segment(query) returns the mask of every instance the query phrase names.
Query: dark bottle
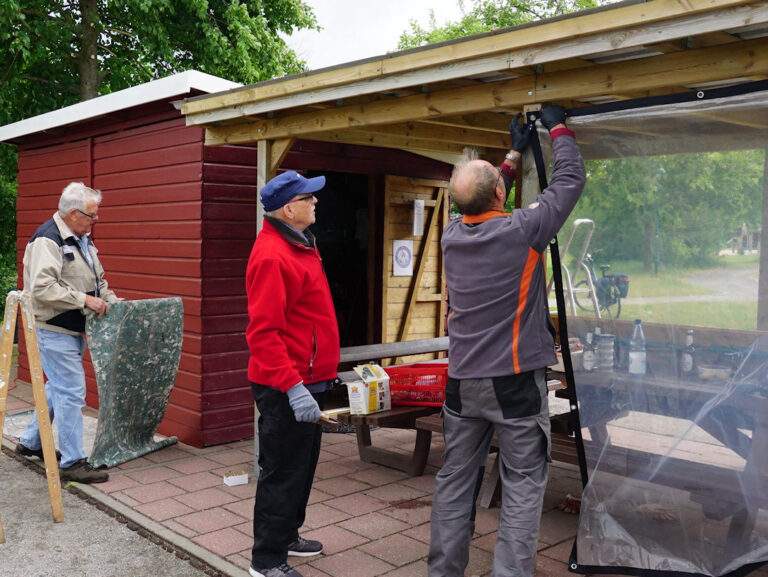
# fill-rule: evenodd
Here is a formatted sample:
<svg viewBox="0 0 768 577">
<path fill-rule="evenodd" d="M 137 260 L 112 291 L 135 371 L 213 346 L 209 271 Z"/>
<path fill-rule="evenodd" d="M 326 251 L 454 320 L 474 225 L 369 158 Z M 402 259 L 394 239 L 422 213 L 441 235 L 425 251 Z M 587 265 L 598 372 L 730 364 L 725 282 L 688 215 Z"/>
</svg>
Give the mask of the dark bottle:
<svg viewBox="0 0 768 577">
<path fill-rule="evenodd" d="M 641 376 L 646 374 L 647 365 L 646 348 L 646 342 L 640 318 L 634 321 L 634 327 L 632 337 L 629 346 L 629 367 L 628 372 L 634 376 Z"/>
<path fill-rule="evenodd" d="M 594 371 L 596 367 L 596 343 L 595 343 L 593 334 L 591 331 L 586 333 L 586 342 L 583 349 L 582 356 L 582 362 L 583 370 L 589 372 Z"/>
<path fill-rule="evenodd" d="M 685 347 L 681 353 L 680 360 L 680 371 L 682 376 L 688 377 L 695 376 L 696 372 L 696 349 L 693 340 L 693 330 L 686 330 Z"/>
</svg>

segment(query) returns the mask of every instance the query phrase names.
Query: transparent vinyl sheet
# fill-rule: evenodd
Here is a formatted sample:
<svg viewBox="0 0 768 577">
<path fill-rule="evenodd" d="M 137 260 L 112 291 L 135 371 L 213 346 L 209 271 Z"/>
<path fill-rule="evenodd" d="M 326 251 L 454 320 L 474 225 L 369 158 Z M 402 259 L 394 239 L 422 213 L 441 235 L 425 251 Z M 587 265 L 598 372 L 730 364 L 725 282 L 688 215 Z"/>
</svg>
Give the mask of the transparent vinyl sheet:
<svg viewBox="0 0 768 577">
<path fill-rule="evenodd" d="M 716 576 L 743 574 L 768 558 L 768 255 L 761 249 L 766 247 L 768 115 L 768 94 L 763 92 L 728 98 L 570 118 L 586 160 L 588 175 L 586 191 L 560 235 L 568 331 L 589 482 L 583 494 L 573 569 L 578 572 L 649 574 L 659 572 Z M 554 309 L 554 290 L 550 291 L 550 306 Z"/>
</svg>

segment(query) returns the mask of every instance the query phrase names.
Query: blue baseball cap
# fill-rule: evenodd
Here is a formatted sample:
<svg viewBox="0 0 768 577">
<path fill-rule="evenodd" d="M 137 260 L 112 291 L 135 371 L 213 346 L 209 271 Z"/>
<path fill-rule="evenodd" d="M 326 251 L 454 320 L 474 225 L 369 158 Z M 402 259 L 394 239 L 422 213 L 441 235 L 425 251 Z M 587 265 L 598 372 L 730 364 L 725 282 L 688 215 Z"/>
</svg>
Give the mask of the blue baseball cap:
<svg viewBox="0 0 768 577">
<path fill-rule="evenodd" d="M 265 211 L 269 212 L 280 208 L 288 203 L 297 196 L 304 194 L 309 194 L 314 193 L 322 189 L 325 185 L 325 176 L 312 177 L 308 179 L 294 171 L 287 171 L 270 180 L 262 189 L 260 193 L 261 200 Z"/>
</svg>

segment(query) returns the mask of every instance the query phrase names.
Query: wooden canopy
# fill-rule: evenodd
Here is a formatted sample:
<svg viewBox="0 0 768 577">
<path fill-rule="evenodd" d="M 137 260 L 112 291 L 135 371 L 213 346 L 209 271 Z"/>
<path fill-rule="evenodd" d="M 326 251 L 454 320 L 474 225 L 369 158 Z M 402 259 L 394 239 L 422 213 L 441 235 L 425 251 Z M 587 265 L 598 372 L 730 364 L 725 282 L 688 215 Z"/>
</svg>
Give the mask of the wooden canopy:
<svg viewBox="0 0 768 577">
<path fill-rule="evenodd" d="M 269 172 L 279 165 L 280 157 L 295 137 L 402 149 L 450 161 L 468 145 L 491 157 L 509 149 L 507 126 L 512 115 L 550 101 L 572 108 L 619 100 L 702 89 L 765 79 L 768 74 L 768 1 L 723 0 L 654 0 L 647 2 L 626 2 L 562 17 L 265 82 L 209 96 L 187 99 L 181 108 L 189 124 L 205 126 L 208 146 L 263 141 L 265 159 L 270 158 Z"/>
</svg>

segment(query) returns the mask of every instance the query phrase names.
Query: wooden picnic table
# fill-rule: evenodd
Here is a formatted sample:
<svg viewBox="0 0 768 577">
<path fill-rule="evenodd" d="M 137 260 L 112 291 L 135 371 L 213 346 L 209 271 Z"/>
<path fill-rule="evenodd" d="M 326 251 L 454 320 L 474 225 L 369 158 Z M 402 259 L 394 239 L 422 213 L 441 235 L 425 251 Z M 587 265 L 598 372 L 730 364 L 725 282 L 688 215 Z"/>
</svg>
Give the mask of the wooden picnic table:
<svg viewBox="0 0 768 577">
<path fill-rule="evenodd" d="M 589 433 L 584 442 L 588 468 L 591 474 L 595 469 L 628 478 L 634 478 L 688 492 L 691 500 L 700 504 L 705 517 L 720 520 L 731 516 L 727 540 L 745 545 L 754 527 L 759 510 L 768 508 L 768 403 L 768 397 L 757 389 L 751 392 L 744 390 L 723 391 L 725 385 L 663 376 L 633 377 L 625 373 L 615 372 L 576 373 L 576 386 L 582 406 L 580 411 L 582 426 Z M 731 452 L 731 458 L 727 460 L 706 451 L 696 454 L 674 445 L 663 452 L 655 442 L 659 434 L 653 424 L 659 417 L 672 417 L 693 422 Z M 618 430 L 617 420 L 626 418 L 632 412 L 643 423 L 635 430 Z"/>
<path fill-rule="evenodd" d="M 404 471 L 413 477 L 423 475 L 430 449 L 432 432 L 424 429 L 416 429 L 416 422 L 418 418 L 439 413 L 441 407 L 425 406 L 399 406 L 387 411 L 383 411 L 366 415 L 357 415 L 343 414 L 338 416 L 340 421 L 355 426 L 359 454 L 362 461 L 376 463 Z M 416 438 L 413 452 L 409 455 L 390 450 L 372 446 L 370 431 L 371 426 L 402 429 L 416 430 Z"/>
</svg>

